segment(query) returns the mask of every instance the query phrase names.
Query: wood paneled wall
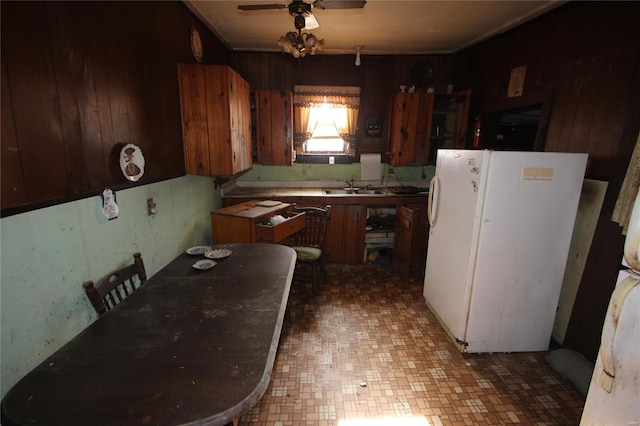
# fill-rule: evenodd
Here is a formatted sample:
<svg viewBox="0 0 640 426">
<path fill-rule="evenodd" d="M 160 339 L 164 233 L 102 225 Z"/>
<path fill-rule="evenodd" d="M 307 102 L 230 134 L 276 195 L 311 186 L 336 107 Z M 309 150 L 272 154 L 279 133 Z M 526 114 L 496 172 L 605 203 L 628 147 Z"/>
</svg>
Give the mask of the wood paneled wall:
<svg viewBox="0 0 640 426">
<path fill-rule="evenodd" d="M 291 90 L 295 84 L 356 85 L 361 87 L 360 129 L 367 115 L 383 116 L 383 137 L 358 139 L 362 152 L 384 152 L 387 148 L 390 98 L 400 85 L 412 83 L 416 66 L 428 60 L 435 68 L 435 91 L 444 91 L 450 82 L 456 89 L 473 89 L 471 117 L 494 110 L 551 100 L 545 150 L 587 152 L 591 155 L 587 176 L 609 180 L 608 190 L 567 334 L 568 345 L 593 358 L 597 352 L 602 323 L 622 252 L 620 228 L 609 220 L 640 126 L 639 24 L 640 2 L 570 2 L 529 23 L 452 56 L 370 56 L 363 52 L 361 67 L 354 66 L 355 55 L 311 55 L 299 61 L 279 53 L 232 53 L 180 2 L 1 2 L 2 215 L 97 194 L 106 186 L 116 189 L 132 185 L 119 172 L 117 157 L 121 145 L 133 142 L 142 148 L 148 165 L 139 185 L 184 174 L 176 63 L 194 63 L 189 44 L 190 26 L 199 27 L 204 47 L 204 64 L 230 64 L 256 89 Z M 523 97 L 506 97 L 511 68 L 527 65 Z"/>
<path fill-rule="evenodd" d="M 237 52 L 232 54 L 232 66 L 248 80 L 252 89 L 279 90 L 293 90 L 293 85 L 357 86 L 361 88 L 361 103 L 358 128 L 362 130 L 365 118 L 370 115 L 381 116 L 383 120 L 383 129 L 381 137 L 366 137 L 362 131 L 358 131 L 357 142 L 360 152 L 387 152 L 390 105 L 392 94 L 398 91 L 400 85 L 409 85 L 416 79 L 415 73 L 421 63 L 430 62 L 434 68 L 434 85 L 437 91 L 445 92 L 447 84 L 452 83 L 453 57 L 445 55 L 403 56 L 383 56 L 362 54 L 360 67 L 355 66 L 355 50 L 353 55 L 315 55 L 296 60 L 290 54 L 274 53 Z M 425 91 L 427 87 L 418 87 L 417 91 Z"/>
<path fill-rule="evenodd" d="M 98 194 L 106 187 L 116 189 L 170 178 L 184 174 L 176 63 L 194 63 L 189 44 L 189 29 L 194 24 L 200 31 L 204 48 L 204 64 L 231 64 L 256 89 L 291 90 L 295 84 L 353 85 L 362 87 L 360 129 L 367 115 L 383 116 L 383 136 L 376 138 L 359 136 L 359 146 L 362 152 L 384 152 L 387 148 L 389 100 L 400 84 L 411 84 L 416 64 L 428 61 L 435 65 L 435 86 L 441 91 L 451 82 L 452 56 L 362 56 L 362 67 L 354 66 L 355 55 L 311 55 L 300 61 L 279 53 L 232 53 L 180 2 L 2 2 L 2 75 L 2 216 Z M 121 147 L 131 142 L 141 147 L 146 159 L 145 174 L 138 183 L 127 182 L 120 171 L 118 158 Z"/>
<path fill-rule="evenodd" d="M 594 361 L 599 348 L 602 326 L 621 260 L 624 237 L 619 226 L 611 221 L 611 216 L 640 127 L 640 27 L 637 22 L 640 12 L 640 2 L 570 2 L 531 22 L 456 55 L 456 69 L 467 72 L 459 78 L 474 90 L 471 117 L 491 111 L 536 103 L 542 100 L 551 101 L 545 151 L 589 153 L 588 177 L 600 178 L 609 182 L 608 188 L 572 313 L 564 344 Z M 506 97 L 511 68 L 527 65 L 523 97 L 511 98 Z"/>
<path fill-rule="evenodd" d="M 135 185 L 124 178 L 119 168 L 119 151 L 124 144 L 133 143 L 141 147 L 146 159 L 145 174 L 137 185 L 184 175 L 181 126 L 176 63 L 195 63 L 190 46 L 190 29 L 193 24 L 199 29 L 204 44 L 204 62 L 229 64 L 229 51 L 181 2 L 5 2 L 1 2 L 2 86 L 2 216 L 34 208 L 97 194 L 107 186 L 115 189 Z"/>
<path fill-rule="evenodd" d="M 473 89 L 474 101 L 471 117 L 494 110 L 521 106 L 545 100 L 551 103 L 545 150 L 556 152 L 588 152 L 590 158 L 588 172 L 589 177 L 608 179 L 614 174 L 616 156 L 622 139 L 629 137 L 635 141 L 636 134 L 623 135 L 626 122 L 634 119 L 629 108 L 631 97 L 639 95 L 628 91 L 634 79 L 638 79 L 638 59 L 640 32 L 636 17 L 640 16 L 640 2 L 579 2 L 566 4 L 535 20 L 505 34 L 495 37 L 456 56 L 457 68 L 466 72 L 465 84 Z M 508 99 L 507 92 L 511 69 L 527 65 L 523 96 Z"/>
</svg>

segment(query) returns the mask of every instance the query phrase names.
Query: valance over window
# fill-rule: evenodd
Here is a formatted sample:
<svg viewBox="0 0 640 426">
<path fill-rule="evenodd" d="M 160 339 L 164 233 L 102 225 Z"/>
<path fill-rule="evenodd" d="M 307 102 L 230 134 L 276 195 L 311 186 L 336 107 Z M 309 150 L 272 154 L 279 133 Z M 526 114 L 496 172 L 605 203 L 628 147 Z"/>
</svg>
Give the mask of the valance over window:
<svg viewBox="0 0 640 426">
<path fill-rule="evenodd" d="M 360 103 L 360 88 L 347 86 L 308 86 L 296 85 L 294 89 L 294 142 L 296 154 L 304 154 L 304 144 L 312 135 L 318 122 L 318 112 L 323 105 L 330 105 L 336 108 L 347 108 L 346 121 L 334 122 L 340 136 L 344 140 L 347 147 L 346 151 L 351 156 L 356 156 L 356 138 L 357 122 Z"/>
</svg>

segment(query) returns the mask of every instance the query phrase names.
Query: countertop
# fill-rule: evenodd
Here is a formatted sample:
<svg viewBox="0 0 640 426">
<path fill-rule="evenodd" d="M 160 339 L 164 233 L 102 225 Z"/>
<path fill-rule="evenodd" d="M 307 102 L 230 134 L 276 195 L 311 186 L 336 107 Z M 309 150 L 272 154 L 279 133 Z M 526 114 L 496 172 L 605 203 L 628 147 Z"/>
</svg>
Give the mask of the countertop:
<svg viewBox="0 0 640 426">
<path fill-rule="evenodd" d="M 276 198 L 281 197 L 320 197 L 343 198 L 380 198 L 404 196 L 417 196 L 426 197 L 428 192 L 428 188 L 412 186 L 396 186 L 381 188 L 358 187 L 359 189 L 366 190 L 373 189 L 379 191 L 379 193 L 356 194 L 345 194 L 327 193 L 326 190 L 340 190 L 347 187 L 287 187 L 283 186 L 263 187 L 259 186 L 253 187 L 242 187 L 237 186 L 223 189 L 223 197 L 238 197 L 242 198 L 253 197 L 272 197 Z"/>
</svg>

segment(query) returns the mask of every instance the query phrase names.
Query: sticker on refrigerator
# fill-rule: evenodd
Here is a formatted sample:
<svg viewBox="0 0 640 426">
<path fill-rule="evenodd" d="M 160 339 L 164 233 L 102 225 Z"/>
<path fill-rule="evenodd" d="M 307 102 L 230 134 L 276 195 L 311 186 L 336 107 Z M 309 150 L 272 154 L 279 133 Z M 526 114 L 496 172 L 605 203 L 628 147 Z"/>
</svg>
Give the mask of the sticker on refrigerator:
<svg viewBox="0 0 640 426">
<path fill-rule="evenodd" d="M 524 180 L 547 181 L 551 181 L 553 176 L 553 168 L 534 168 L 524 167 L 522 174 L 522 179 Z"/>
</svg>

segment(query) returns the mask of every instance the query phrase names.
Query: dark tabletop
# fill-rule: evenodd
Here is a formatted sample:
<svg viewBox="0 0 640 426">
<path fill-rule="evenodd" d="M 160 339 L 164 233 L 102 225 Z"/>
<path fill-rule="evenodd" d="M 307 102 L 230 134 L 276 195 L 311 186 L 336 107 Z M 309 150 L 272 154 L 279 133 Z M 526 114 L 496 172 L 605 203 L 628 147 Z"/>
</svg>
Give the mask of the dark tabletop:
<svg viewBox="0 0 640 426">
<path fill-rule="evenodd" d="M 86 425 L 104 424 L 169 425 L 180 424 L 209 425 L 225 424 L 252 407 L 266 391 L 275 357 L 295 263 L 295 252 L 289 247 L 271 244 L 230 244 L 215 246 L 231 248 L 232 254 L 211 269 L 203 271 L 192 268 L 192 264 L 205 256 L 180 255 L 122 303 L 97 320 L 16 384 L 2 400 L 2 424 L 43 424 Z"/>
</svg>

